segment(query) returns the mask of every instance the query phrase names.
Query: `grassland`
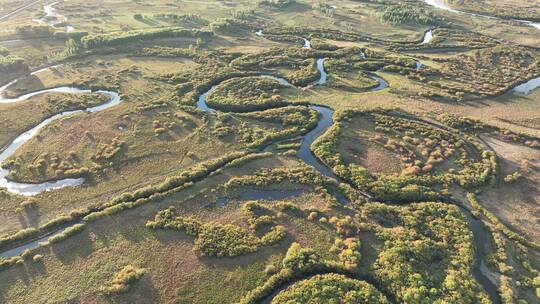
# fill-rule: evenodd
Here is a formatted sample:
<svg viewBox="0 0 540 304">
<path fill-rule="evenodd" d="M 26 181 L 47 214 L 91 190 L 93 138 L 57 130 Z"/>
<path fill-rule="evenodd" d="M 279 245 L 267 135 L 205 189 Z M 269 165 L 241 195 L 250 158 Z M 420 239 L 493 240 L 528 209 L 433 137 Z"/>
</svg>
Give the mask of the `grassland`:
<svg viewBox="0 0 540 304">
<path fill-rule="evenodd" d="M 52 303 L 243 303 L 322 302 L 345 298 L 368 303 L 536 303 L 540 299 L 539 196 L 540 90 L 524 95 L 513 94 L 510 88 L 539 75 L 540 31 L 509 21 L 467 16 L 433 9 L 420 1 L 310 1 L 167 1 L 69 0 L 53 6 L 68 19 L 61 27 L 25 27 L 44 14 L 40 3 L 1 21 L 0 54 L 20 57 L 25 65 L 0 76 L 0 85 L 25 75 L 4 91 L 4 99 L 60 86 L 119 92 L 122 103 L 103 111 L 66 116 L 46 126 L 2 164 L 10 168 L 9 181 L 34 183 L 82 177 L 85 183 L 27 197 L 0 189 L 0 253 L 74 224 L 78 225 L 50 239 L 48 244 L 0 261 L 0 303 L 39 303 L 45 298 Z M 0 148 L 53 113 L 103 104 L 104 95 L 46 93 L 17 103 L 0 103 Z M 492 15 L 497 7 L 500 17 L 533 18 L 537 9 L 503 0 L 492 0 L 480 6 L 473 1 L 449 2 L 458 9 Z M 308 105 L 320 105 L 334 110 L 329 129 L 319 136 L 311 133 L 323 115 Z M 308 149 L 331 174 L 306 166 L 305 134 L 319 138 Z M 0 1 L 0 17 L 29 1 Z M 323 58 L 328 80 L 322 85 L 315 85 L 322 75 L 316 60 Z M 211 88 L 205 103 L 216 111 L 202 111 L 200 96 Z M 289 81 L 289 86 L 259 75 L 271 75 Z M 433 31 L 433 41 L 421 44 L 428 29 Z M 389 86 L 378 90 L 380 76 Z M 327 295 L 312 291 L 324 285 Z M 311 48 L 303 48 L 305 38 L 311 42 Z M 76 29 L 66 34 L 65 25 Z M 50 68 L 28 75 L 43 66 Z"/>
</svg>

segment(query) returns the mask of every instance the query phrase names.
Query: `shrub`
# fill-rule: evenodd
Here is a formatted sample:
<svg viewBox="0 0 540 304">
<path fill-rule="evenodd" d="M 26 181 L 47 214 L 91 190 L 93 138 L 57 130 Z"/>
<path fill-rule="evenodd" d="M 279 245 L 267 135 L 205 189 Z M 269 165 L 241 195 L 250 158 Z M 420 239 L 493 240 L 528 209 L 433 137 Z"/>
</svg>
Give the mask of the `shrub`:
<svg viewBox="0 0 540 304">
<path fill-rule="evenodd" d="M 76 224 L 72 226 L 67 228 L 63 231 L 62 232 L 50 237 L 47 241 L 51 244 L 57 243 L 66 239 L 71 236 L 76 234 L 79 233 L 86 228 L 86 224 Z"/>
<path fill-rule="evenodd" d="M 37 254 L 33 256 L 33 261 L 37 263 L 38 262 L 42 261 L 43 257 L 42 255 L 38 254 Z"/>
<path fill-rule="evenodd" d="M 277 267 L 275 265 L 271 264 L 270 264 L 266 266 L 264 272 L 268 275 L 272 275 L 276 273 L 277 271 Z"/>
<path fill-rule="evenodd" d="M 107 293 L 113 294 L 118 293 L 122 293 L 127 291 L 133 283 L 141 279 L 146 270 L 138 268 L 131 265 L 127 265 L 118 272 L 114 277 L 110 285 L 103 288 L 103 290 Z"/>
<path fill-rule="evenodd" d="M 313 249 L 309 248 L 303 248 L 297 243 L 293 243 L 289 248 L 284 259 L 282 263 L 284 268 L 288 268 L 294 270 L 292 271 L 302 270 L 309 267 L 314 265 L 320 262 L 320 259 Z"/>
<path fill-rule="evenodd" d="M 518 181 L 522 176 L 521 173 L 516 171 L 516 172 L 513 173 L 508 175 L 504 178 L 504 181 L 507 183 L 514 183 Z"/>
</svg>

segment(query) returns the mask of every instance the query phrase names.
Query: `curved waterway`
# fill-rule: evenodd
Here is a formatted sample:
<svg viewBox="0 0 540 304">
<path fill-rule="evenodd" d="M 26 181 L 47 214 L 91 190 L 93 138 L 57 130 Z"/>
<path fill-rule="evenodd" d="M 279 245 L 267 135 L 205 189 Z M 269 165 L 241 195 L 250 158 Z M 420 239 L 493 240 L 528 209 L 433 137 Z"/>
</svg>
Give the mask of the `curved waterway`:
<svg viewBox="0 0 540 304">
<path fill-rule="evenodd" d="M 486 272 L 486 268 L 484 263 L 486 252 L 486 245 L 490 237 L 483 223 L 471 215 L 469 209 L 461 208 L 465 213 L 474 236 L 475 257 L 472 270 L 474 276 L 488 294 L 494 303 L 500 303 L 495 282 L 490 281 L 490 277 Z M 319 112 L 320 118 L 316 127 L 303 136 L 302 143 L 297 155 L 307 164 L 311 166 L 322 175 L 332 179 L 339 180 L 332 170 L 316 158 L 311 151 L 311 144 L 333 125 L 332 116 L 334 111 L 330 108 L 310 103 L 309 107 Z M 85 179 L 67 179 L 55 182 L 40 184 L 20 184 L 7 181 L 4 177 L 9 171 L 1 169 L 0 174 L 0 187 L 7 187 L 9 191 L 29 195 L 62 187 L 79 185 L 83 183 Z M 279 200 L 287 198 L 300 196 L 306 192 L 302 190 L 267 190 L 249 189 L 240 195 L 240 200 Z M 12 155 L 19 147 L 30 139 L 42 128 L 51 122 L 61 117 L 84 111 L 83 110 L 60 113 L 44 121 L 39 125 L 21 135 L 0 154 L 0 162 Z M 47 242 L 49 238 L 63 232 L 66 228 L 62 228 L 52 233 L 0 254 L 4 257 L 12 257 L 22 254 L 25 250 L 37 248 L 43 243 Z M 100 93 L 107 94 L 112 98 L 105 104 L 84 110 L 88 112 L 97 112 L 113 106 L 121 102 L 117 92 L 97 91 Z M 67 87 L 45 90 L 25 95 L 27 99 L 33 96 L 54 90 L 54 92 L 71 93 L 87 93 L 91 91 Z M 217 84 L 199 96 L 197 108 L 206 112 L 215 112 L 216 110 L 211 108 L 206 104 L 207 96 L 216 88 Z M 324 68 L 324 59 L 317 59 L 317 68 L 320 74 L 319 80 L 309 86 L 324 85 L 327 80 L 327 74 Z M 388 83 L 374 74 L 369 75 L 379 81 L 379 85 L 369 91 L 376 91 L 388 87 Z M 279 81 L 282 85 L 293 86 L 286 79 L 270 75 L 261 75 L 259 77 L 269 78 Z M 215 202 L 219 204 L 224 204 L 232 199 L 222 197 Z M 343 203 L 348 202 L 344 196 L 338 194 L 337 199 Z M 311 44 L 305 39 L 304 47 L 310 48 Z M 257 31 L 257 35 L 261 36 L 263 31 Z M 22 96 L 14 99 L 23 100 Z"/>
<path fill-rule="evenodd" d="M 63 24 L 67 22 L 68 18 L 62 15 L 58 14 L 54 6 L 60 2 L 56 2 L 43 6 L 43 10 L 46 15 L 39 19 L 35 19 L 31 20 L 41 25 L 48 25 L 54 27 L 58 27 Z M 72 26 L 67 25 L 63 27 L 66 32 L 71 32 L 76 29 Z"/>
<path fill-rule="evenodd" d="M 53 122 L 63 117 L 83 112 L 90 113 L 98 112 L 114 106 L 121 102 L 119 95 L 115 92 L 101 90 L 95 92 L 109 96 L 109 101 L 103 104 L 81 110 L 66 111 L 61 113 L 56 114 L 44 120 L 36 126 L 20 135 L 0 152 L 0 164 L 11 156 L 23 145 L 35 136 L 43 128 Z M 85 178 L 70 178 L 40 183 L 21 183 L 8 180 L 6 177 L 9 173 L 9 169 L 0 168 L 0 187 L 6 188 L 10 192 L 26 196 L 32 196 L 47 191 L 68 187 L 78 186 L 84 183 Z M 43 90 L 31 93 L 15 98 L 0 98 L 0 103 L 10 103 L 24 101 L 34 96 L 46 93 L 52 92 L 74 94 L 91 93 L 91 90 L 80 89 L 72 87 L 60 87 L 56 88 Z"/>
<path fill-rule="evenodd" d="M 496 20 L 507 21 L 511 21 L 524 24 L 535 28 L 540 30 L 540 23 L 526 20 L 516 19 L 506 19 L 498 17 L 474 13 L 467 12 L 454 9 L 450 7 L 446 4 L 445 0 L 424 0 L 425 3 L 434 7 L 440 9 L 455 13 L 484 18 Z"/>
</svg>

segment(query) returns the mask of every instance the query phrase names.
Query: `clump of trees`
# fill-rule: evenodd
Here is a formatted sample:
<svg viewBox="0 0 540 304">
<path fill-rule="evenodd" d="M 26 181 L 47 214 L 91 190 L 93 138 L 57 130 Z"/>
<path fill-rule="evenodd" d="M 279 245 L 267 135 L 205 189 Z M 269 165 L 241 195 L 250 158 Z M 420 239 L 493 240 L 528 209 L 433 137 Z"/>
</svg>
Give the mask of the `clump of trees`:
<svg viewBox="0 0 540 304">
<path fill-rule="evenodd" d="M 169 27 L 166 28 L 138 30 L 101 34 L 92 34 L 82 37 L 80 41 L 81 45 L 84 49 L 93 49 L 103 47 L 116 46 L 139 41 L 163 38 L 199 38 L 206 40 L 213 37 L 213 32 L 205 30 L 199 30 L 195 29 L 191 30 L 185 29 L 181 27 Z"/>
<path fill-rule="evenodd" d="M 348 278 L 343 275 L 331 273 L 332 274 L 317 275 L 294 284 L 278 294 L 272 301 L 272 303 L 280 304 L 283 303 L 343 303 L 374 304 L 382 304 L 389 303 L 385 296 L 374 287 L 367 282 Z"/>
<path fill-rule="evenodd" d="M 221 83 L 207 96 L 207 103 L 210 107 L 218 109 L 222 111 L 243 112 L 248 112 L 283 106 L 288 103 L 279 96 L 279 90 L 285 87 L 276 80 L 262 77 L 243 77 L 241 78 L 232 78 Z"/>
<path fill-rule="evenodd" d="M 141 279 L 145 272 L 145 270 L 131 265 L 128 265 L 123 268 L 117 273 L 115 275 L 110 284 L 110 285 L 104 287 L 103 290 L 105 293 L 112 294 L 117 294 L 126 292 L 133 284 Z"/>
<path fill-rule="evenodd" d="M 440 203 L 425 203 L 413 204 L 406 207 L 391 206 L 378 203 L 368 203 L 361 207 L 361 220 L 367 223 L 384 245 L 372 267 L 377 280 L 394 295 L 397 301 L 401 303 L 433 303 L 439 301 L 445 301 L 451 303 L 490 303 L 489 299 L 477 282 L 472 277 L 471 267 L 474 257 L 473 236 L 468 227 L 468 222 L 458 207 Z"/>
<path fill-rule="evenodd" d="M 265 6 L 280 8 L 283 8 L 295 3 L 297 2 L 294 0 L 261 0 L 258 5 Z"/>
<path fill-rule="evenodd" d="M 28 66 L 23 58 L 13 55 L 0 55 L 0 72 L 8 74 L 10 73 L 21 72 L 25 72 L 29 70 Z"/>
<path fill-rule="evenodd" d="M 380 13 L 380 17 L 382 21 L 396 25 L 406 24 L 421 25 L 429 25 L 434 26 L 443 24 L 443 20 L 440 18 L 429 9 L 420 5 L 416 5 L 405 3 L 406 4 L 388 5 L 384 5 L 382 12 Z"/>
<path fill-rule="evenodd" d="M 495 126 L 486 124 L 476 119 L 455 115 L 445 113 L 437 116 L 437 120 L 450 127 L 469 133 L 476 135 L 483 133 L 495 136 L 504 141 L 521 144 L 536 149 L 540 148 L 540 138 L 525 134 L 517 133 L 513 131 Z"/>
<path fill-rule="evenodd" d="M 208 25 L 209 22 L 205 19 L 203 18 L 199 15 L 190 13 L 188 14 L 163 13 L 161 14 L 156 14 L 155 13 L 154 18 L 161 19 L 169 22 L 176 23 L 186 24 L 201 25 Z"/>
<path fill-rule="evenodd" d="M 195 237 L 195 243 L 194 250 L 202 256 L 227 257 L 231 257 L 256 252 L 260 247 L 274 244 L 285 237 L 286 232 L 284 226 L 276 226 L 270 216 L 259 216 L 254 213 L 254 208 L 264 208 L 255 202 L 253 202 L 244 207 L 244 211 L 248 216 L 248 221 L 253 232 L 248 232 L 238 226 L 229 224 L 222 224 L 214 222 L 203 223 L 190 217 L 174 216 L 174 209 L 169 209 L 163 210 L 156 215 L 154 220 L 147 222 L 146 227 L 153 229 L 171 229 L 184 231 L 189 235 Z M 255 232 L 267 225 L 273 226 L 266 233 L 259 238 L 255 234 Z"/>
<path fill-rule="evenodd" d="M 453 184 L 457 184 L 467 189 L 477 189 L 482 186 L 494 183 L 498 172 L 498 162 L 494 153 L 487 151 L 481 152 L 484 147 L 464 141 L 460 135 L 447 130 L 441 129 L 402 114 L 381 110 L 377 110 L 373 112 L 360 112 L 348 111 L 336 115 L 335 122 L 331 128 L 313 144 L 312 148 L 315 155 L 333 169 L 336 174 L 349 181 L 357 188 L 367 192 L 376 199 L 395 202 L 425 201 L 441 199 L 446 195 L 444 189 Z M 362 136 L 392 153 L 398 153 L 404 168 L 403 172 L 399 175 L 392 175 L 381 173 L 372 173 L 357 164 L 346 164 L 342 159 L 339 153 L 339 146 L 341 137 L 348 128 L 348 121 L 354 119 L 366 119 L 373 123 L 374 132 L 369 132 Z M 445 171 L 436 171 L 437 167 L 449 162 L 459 152 L 459 159 L 453 161 L 453 169 Z M 480 159 L 470 154 L 470 148 L 482 153 Z M 374 134 L 368 137 L 370 133 Z"/>
</svg>

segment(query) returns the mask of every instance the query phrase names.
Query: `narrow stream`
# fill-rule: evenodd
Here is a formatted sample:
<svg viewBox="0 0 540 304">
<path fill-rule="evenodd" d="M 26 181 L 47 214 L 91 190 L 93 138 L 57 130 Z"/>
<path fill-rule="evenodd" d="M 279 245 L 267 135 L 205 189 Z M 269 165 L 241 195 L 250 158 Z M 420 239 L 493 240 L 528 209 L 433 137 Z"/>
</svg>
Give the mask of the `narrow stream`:
<svg viewBox="0 0 540 304">
<path fill-rule="evenodd" d="M 473 217 L 469 210 L 465 208 L 461 208 L 467 219 L 474 238 L 473 242 L 475 251 L 474 261 L 472 267 L 472 272 L 475 278 L 487 293 L 490 299 L 494 304 L 498 304 L 501 302 L 498 293 L 498 289 L 496 283 L 491 280 L 485 263 L 486 253 L 486 247 L 489 243 L 491 238 L 483 222 L 477 218 Z"/>
<path fill-rule="evenodd" d="M 472 16 L 485 18 L 489 19 L 505 21 L 511 21 L 524 24 L 535 28 L 540 30 L 540 22 L 534 22 L 526 20 L 514 19 L 506 19 L 493 16 L 486 15 L 474 13 L 466 12 L 453 9 L 446 4 L 445 0 L 424 0 L 425 3 L 439 9 L 445 10 L 450 12 Z"/>
<path fill-rule="evenodd" d="M 23 76 L 19 78 L 17 78 L 9 82 L 0 88 L 0 103 L 7 103 L 3 101 L 9 99 L 5 98 L 4 99 L 5 93 L 5 91 L 11 86 L 20 81 L 25 79 L 29 76 L 34 76 L 50 69 L 53 69 L 60 66 L 61 65 L 52 65 L 54 66 L 50 66 L 42 68 L 32 72 L 28 75 Z"/>
<path fill-rule="evenodd" d="M 540 87 L 540 77 L 538 77 L 530 80 L 522 84 L 515 87 L 512 91 L 517 94 L 520 95 L 527 95 L 531 93 L 533 91 Z"/>
<path fill-rule="evenodd" d="M 430 30 L 426 32 L 424 36 L 423 40 L 420 44 L 422 45 L 427 44 L 431 42 L 433 38 L 433 32 L 434 31 Z"/>
</svg>

